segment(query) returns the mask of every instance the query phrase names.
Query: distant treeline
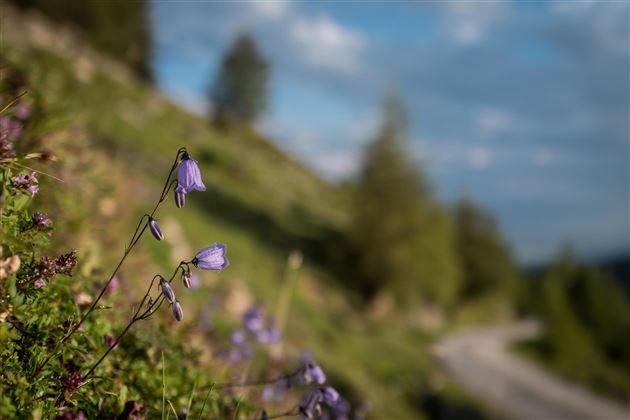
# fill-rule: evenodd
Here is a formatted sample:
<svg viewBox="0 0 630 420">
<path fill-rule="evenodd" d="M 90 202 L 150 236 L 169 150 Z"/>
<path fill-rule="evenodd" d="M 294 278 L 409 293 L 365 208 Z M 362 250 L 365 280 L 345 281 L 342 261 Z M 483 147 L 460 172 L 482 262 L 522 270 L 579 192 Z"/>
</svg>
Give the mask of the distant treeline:
<svg viewBox="0 0 630 420">
<path fill-rule="evenodd" d="M 37 9 L 53 20 L 64 23 L 71 23 L 77 27 L 83 32 L 85 40 L 98 49 L 130 65 L 140 77 L 146 80 L 152 80 L 151 66 L 152 46 L 151 35 L 148 17 L 148 2 L 144 0 L 84 0 L 80 1 L 64 0 L 8 0 L 22 9 Z"/>
<path fill-rule="evenodd" d="M 529 304 L 532 311 L 544 324 L 544 332 L 541 338 L 529 344 L 528 348 L 561 373 L 572 378 L 588 384 L 596 390 L 625 399 L 630 392 L 630 302 L 617 282 L 603 269 L 577 262 L 570 251 L 565 251 L 555 262 L 531 279 L 529 286 Z"/>
</svg>

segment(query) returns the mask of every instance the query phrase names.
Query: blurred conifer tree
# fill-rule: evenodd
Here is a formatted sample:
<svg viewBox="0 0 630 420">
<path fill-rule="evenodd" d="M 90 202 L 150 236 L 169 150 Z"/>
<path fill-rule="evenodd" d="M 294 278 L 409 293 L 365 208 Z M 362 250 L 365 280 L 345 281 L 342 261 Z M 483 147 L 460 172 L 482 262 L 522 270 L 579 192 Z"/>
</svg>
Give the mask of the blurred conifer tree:
<svg viewBox="0 0 630 420">
<path fill-rule="evenodd" d="M 389 96 L 385 102 L 383 123 L 380 133 L 367 149 L 357 189 L 353 225 L 353 236 L 357 252 L 361 292 L 369 297 L 382 290 L 389 290 L 399 303 L 408 304 L 422 300 L 444 305 L 453 301 L 458 289 L 459 275 L 455 253 L 454 235 L 450 221 L 444 211 L 433 201 L 430 190 L 421 171 L 409 160 L 404 139 L 406 135 L 406 117 L 402 104 L 396 96 Z"/>
<path fill-rule="evenodd" d="M 494 217 L 469 199 L 461 199 L 457 205 L 455 217 L 458 254 L 462 270 L 462 299 L 469 299 L 491 294 L 502 294 L 510 298 L 516 298 L 518 283 L 518 274 L 507 246 L 504 242 Z"/>
<path fill-rule="evenodd" d="M 217 77 L 210 91 L 210 99 L 214 109 L 214 118 L 216 122 L 223 123 L 231 121 L 238 121 L 248 123 L 254 122 L 266 108 L 267 100 L 267 89 L 269 66 L 266 60 L 259 51 L 253 39 L 247 34 L 240 34 L 223 58 Z"/>
<path fill-rule="evenodd" d="M 21 8 L 33 8 L 38 9 L 53 20 L 72 23 L 82 30 L 87 41 L 96 48 L 108 54 L 129 64 L 139 76 L 146 80 L 152 80 L 151 65 L 152 49 L 150 27 L 148 19 L 148 2 L 144 0 L 129 1 L 125 0 L 84 0 L 80 1 L 64 0 L 9 0 Z"/>
</svg>

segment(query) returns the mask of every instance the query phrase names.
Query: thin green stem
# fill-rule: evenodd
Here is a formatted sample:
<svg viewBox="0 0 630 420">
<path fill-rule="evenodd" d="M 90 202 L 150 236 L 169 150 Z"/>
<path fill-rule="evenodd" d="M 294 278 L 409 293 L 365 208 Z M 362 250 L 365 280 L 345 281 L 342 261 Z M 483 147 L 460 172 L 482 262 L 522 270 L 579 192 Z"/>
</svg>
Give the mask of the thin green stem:
<svg viewBox="0 0 630 420">
<path fill-rule="evenodd" d="M 95 309 L 111 283 L 129 255 L 146 230 L 148 223 L 144 221 L 145 217 L 150 218 L 154 216 L 159 206 L 166 198 L 171 188 L 176 180 L 170 181 L 179 163 L 182 153 L 186 153 L 186 149 L 183 147 L 178 150 L 175 158 L 168 175 L 159 199 L 150 214 L 146 214 L 142 216 L 121 259 L 115 268 L 104 286 L 97 297 L 92 303 L 90 307 L 79 320 L 70 330 L 57 344 L 42 363 L 38 366 L 32 376 L 34 379 L 58 351 L 60 347 L 68 341 L 71 337 L 81 326 L 86 319 Z"/>
<path fill-rule="evenodd" d="M 162 350 L 161 354 L 162 358 L 162 419 L 164 419 L 165 415 L 165 399 L 166 401 L 165 394 L 166 390 L 165 381 L 165 360 L 164 353 Z"/>
<path fill-rule="evenodd" d="M 213 382 L 211 386 L 206 394 L 201 410 L 198 417 L 198 420 L 202 418 L 202 415 L 205 408 L 206 403 L 211 393 L 214 388 L 215 383 Z"/>
</svg>

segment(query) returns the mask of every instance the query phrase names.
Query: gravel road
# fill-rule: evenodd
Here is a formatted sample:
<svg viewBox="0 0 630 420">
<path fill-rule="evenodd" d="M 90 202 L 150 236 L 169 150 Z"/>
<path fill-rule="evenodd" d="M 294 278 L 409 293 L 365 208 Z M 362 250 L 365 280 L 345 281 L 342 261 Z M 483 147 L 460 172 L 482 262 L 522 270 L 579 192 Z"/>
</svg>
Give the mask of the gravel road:
<svg viewBox="0 0 630 420">
<path fill-rule="evenodd" d="M 508 350 L 511 342 L 535 336 L 538 332 L 538 325 L 533 322 L 523 322 L 504 326 L 482 327 L 454 333 L 445 337 L 435 348 L 435 353 L 446 370 L 453 378 L 502 415 L 511 419 L 542 420 L 571 420 L 578 419 L 601 420 L 630 420 L 630 395 L 627 407 L 604 399 L 586 390 L 553 375 L 542 369 L 539 365 Z"/>
</svg>

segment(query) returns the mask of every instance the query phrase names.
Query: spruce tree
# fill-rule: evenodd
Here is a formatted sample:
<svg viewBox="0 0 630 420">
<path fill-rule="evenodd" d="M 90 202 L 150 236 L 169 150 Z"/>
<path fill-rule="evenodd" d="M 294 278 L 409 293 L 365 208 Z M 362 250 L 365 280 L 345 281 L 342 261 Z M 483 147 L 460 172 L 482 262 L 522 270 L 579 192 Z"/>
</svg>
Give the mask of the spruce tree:
<svg viewBox="0 0 630 420">
<path fill-rule="evenodd" d="M 514 298 L 519 285 L 517 271 L 508 248 L 503 239 L 497 224 L 492 214 L 486 211 L 469 199 L 461 199 L 457 205 L 455 218 L 456 222 L 457 244 L 458 254 L 462 270 L 462 298 L 467 299 L 476 298 L 490 294 L 499 294 Z"/>
<path fill-rule="evenodd" d="M 421 171 L 410 162 L 404 141 L 406 134 L 406 119 L 403 107 L 398 99 L 392 96 L 385 103 L 382 129 L 366 151 L 364 164 L 357 188 L 353 227 L 362 291 L 368 297 L 382 290 L 389 290 L 399 302 L 409 304 L 419 300 L 430 301 L 439 304 L 448 304 L 457 292 L 458 272 L 455 258 L 452 228 L 446 215 L 432 199 L 430 190 Z"/>
<path fill-rule="evenodd" d="M 253 39 L 248 34 L 240 34 L 223 59 L 216 79 L 210 93 L 210 97 L 214 110 L 214 119 L 219 122 L 236 121 L 251 123 L 257 119 L 265 109 L 267 101 L 267 88 L 269 68 L 267 61 L 260 53 Z"/>
</svg>

